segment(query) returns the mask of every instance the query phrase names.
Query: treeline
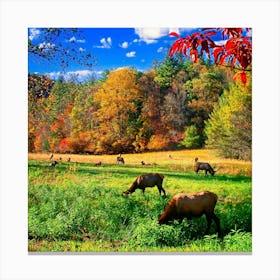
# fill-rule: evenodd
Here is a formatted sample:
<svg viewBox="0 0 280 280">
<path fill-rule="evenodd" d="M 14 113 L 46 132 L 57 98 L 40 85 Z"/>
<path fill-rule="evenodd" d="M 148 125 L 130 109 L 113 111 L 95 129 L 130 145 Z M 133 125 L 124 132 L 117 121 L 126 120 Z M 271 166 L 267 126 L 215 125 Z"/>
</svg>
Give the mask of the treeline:
<svg viewBox="0 0 280 280">
<path fill-rule="evenodd" d="M 106 154 L 155 150 L 174 149 L 183 147 L 190 148 L 197 148 L 202 147 L 206 144 L 221 151 L 222 155 L 237 158 L 250 159 L 251 139 L 250 131 L 251 127 L 251 88 L 250 83 L 245 87 L 233 81 L 234 71 L 228 67 L 220 67 L 201 62 L 194 64 L 189 61 L 184 61 L 180 58 L 167 58 L 162 62 L 154 66 L 152 70 L 142 73 L 130 68 L 125 68 L 106 72 L 102 79 L 81 84 L 74 81 L 65 81 L 61 79 L 53 81 L 44 76 L 29 73 L 28 80 L 28 148 L 30 152 L 36 152 L 47 151 L 63 153 L 79 153 Z M 243 146 L 238 148 L 238 152 L 229 151 L 231 147 L 230 141 Z M 242 141 L 236 141 L 239 137 L 243 137 Z"/>
</svg>

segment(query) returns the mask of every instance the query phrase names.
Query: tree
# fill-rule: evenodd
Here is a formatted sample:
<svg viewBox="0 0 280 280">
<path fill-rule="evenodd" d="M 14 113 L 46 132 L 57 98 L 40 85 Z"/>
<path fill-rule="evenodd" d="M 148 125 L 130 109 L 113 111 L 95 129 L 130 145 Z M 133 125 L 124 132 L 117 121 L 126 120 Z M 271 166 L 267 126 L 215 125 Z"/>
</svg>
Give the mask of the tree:
<svg viewBox="0 0 280 280">
<path fill-rule="evenodd" d="M 182 145 L 189 149 L 201 148 L 204 143 L 204 138 L 195 125 L 191 125 L 191 126 L 187 128 L 185 132 L 185 136 L 182 142 L 181 141 Z"/>
<path fill-rule="evenodd" d="M 54 82 L 47 77 L 35 74 L 29 74 L 28 77 L 28 151 L 40 151 L 49 149 L 49 145 L 47 137 L 49 130 L 49 126 L 50 122 L 47 116 L 48 112 L 46 105 L 48 97 L 49 97 L 54 84 Z"/>
<path fill-rule="evenodd" d="M 210 68 L 201 72 L 198 77 L 188 81 L 185 85 L 189 98 L 187 105 L 191 113 L 191 124 L 195 124 L 199 128 L 204 128 L 204 122 L 208 119 L 209 115 L 212 111 L 214 106 L 218 101 L 219 98 L 222 94 L 224 88 L 228 86 L 223 83 L 223 77 L 220 73 L 215 71 L 215 68 L 211 67 Z"/>
<path fill-rule="evenodd" d="M 245 72 L 251 66 L 252 60 L 252 40 L 249 34 L 251 30 L 247 27 L 244 31 L 242 28 L 203 28 L 200 32 L 196 32 L 184 38 L 180 38 L 179 34 L 172 32 L 168 35 L 178 37 L 170 49 L 169 56 L 173 57 L 177 51 L 185 56 L 189 56 L 194 63 L 198 62 L 198 58 L 206 55 L 208 59 L 213 58 L 216 64 L 221 65 L 228 65 L 239 70 L 238 75 L 244 85 L 246 85 L 247 79 Z M 221 33 L 223 41 L 226 37 L 227 39 L 226 43 L 223 46 L 217 45 L 211 37 L 217 35 L 217 33 Z"/>
<path fill-rule="evenodd" d="M 113 152 L 117 153 L 125 151 L 130 151 L 134 149 L 132 144 L 135 138 L 137 131 L 134 125 L 137 111 L 137 102 L 140 98 L 139 88 L 136 82 L 137 74 L 135 70 L 128 68 L 123 68 L 121 69 L 110 72 L 106 81 L 101 86 L 94 96 L 94 100 L 97 105 L 96 117 L 98 121 L 98 139 L 100 150 L 99 152 Z"/>
<path fill-rule="evenodd" d="M 74 62 L 87 67 L 91 69 L 96 63 L 96 59 L 90 52 L 83 49 L 81 50 L 80 44 L 85 40 L 82 35 L 82 30 L 75 28 L 28 28 L 28 54 L 30 59 L 38 63 L 45 62 L 49 62 L 53 64 L 56 64 L 63 69 L 65 69 Z"/>
<path fill-rule="evenodd" d="M 209 119 L 206 123 L 205 131 L 207 136 L 207 140 L 206 142 L 207 146 L 218 150 L 221 156 L 240 159 L 251 160 L 251 146 L 252 142 L 251 138 L 252 130 L 252 105 L 251 82 L 250 79 L 246 88 L 239 83 L 231 83 L 229 90 L 225 90 L 223 96 L 220 98 L 218 103 L 211 114 Z"/>
</svg>

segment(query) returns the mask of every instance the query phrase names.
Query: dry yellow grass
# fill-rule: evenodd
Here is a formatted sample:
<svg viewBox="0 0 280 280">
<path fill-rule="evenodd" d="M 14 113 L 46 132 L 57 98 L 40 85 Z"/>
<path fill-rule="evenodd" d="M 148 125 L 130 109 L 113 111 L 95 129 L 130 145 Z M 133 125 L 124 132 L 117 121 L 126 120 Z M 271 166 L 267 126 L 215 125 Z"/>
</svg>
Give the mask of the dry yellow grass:
<svg viewBox="0 0 280 280">
<path fill-rule="evenodd" d="M 222 158 L 217 156 L 217 154 L 214 150 L 200 149 L 198 150 L 186 150 L 172 151 L 150 152 L 138 154 L 123 154 L 126 164 L 131 165 L 140 165 L 142 160 L 146 163 L 168 166 L 172 169 L 175 169 L 188 171 L 193 170 L 194 157 L 198 157 L 200 161 L 208 161 L 214 168 L 218 170 L 217 174 L 225 174 L 242 175 L 251 176 L 252 172 L 252 161 L 246 161 Z M 60 157 L 64 163 L 69 156 L 72 162 L 89 163 L 93 164 L 100 161 L 106 164 L 115 164 L 117 155 L 90 155 L 68 154 L 54 154 L 53 160 L 59 160 Z M 33 160 L 49 160 L 51 154 L 43 153 L 28 153 L 28 159 Z"/>
</svg>

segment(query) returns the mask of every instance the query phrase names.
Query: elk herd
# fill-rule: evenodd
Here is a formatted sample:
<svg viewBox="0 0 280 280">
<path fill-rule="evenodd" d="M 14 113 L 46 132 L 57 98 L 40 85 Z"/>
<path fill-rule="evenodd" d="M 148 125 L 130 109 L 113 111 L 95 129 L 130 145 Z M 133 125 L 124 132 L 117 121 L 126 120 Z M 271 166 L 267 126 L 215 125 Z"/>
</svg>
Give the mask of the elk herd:
<svg viewBox="0 0 280 280">
<path fill-rule="evenodd" d="M 185 218 L 189 220 L 196 217 L 206 216 L 207 224 L 207 228 L 205 234 L 208 234 L 212 221 L 212 219 L 215 223 L 218 236 L 221 236 L 221 232 L 220 221 L 214 212 L 215 206 L 219 197 L 214 193 L 209 191 L 199 191 L 201 192 L 189 193 L 191 194 L 181 193 L 175 194 L 167 205 L 163 213 L 158 216 L 158 221 L 159 225 L 166 224 L 174 220 L 179 220 L 180 223 Z M 157 173 L 149 173 L 140 175 L 134 180 L 130 188 L 123 192 L 123 195 L 130 195 L 138 189 L 144 193 L 146 188 L 151 188 L 157 186 L 160 196 L 162 192 L 166 198 L 166 193 L 163 187 L 163 183 L 164 175 Z M 205 172 L 205 177 L 209 172 L 213 177 L 216 171 L 215 171 L 208 162 L 199 162 L 197 157 L 194 161 L 194 172 L 198 173 L 200 170 Z M 63 159 L 53 160 L 54 155 L 51 154 L 50 159 L 50 166 L 54 167 Z M 120 153 L 116 159 L 116 164 L 125 164 L 125 160 Z M 140 165 L 150 165 L 152 164 L 142 161 L 141 161 Z M 101 166 L 103 162 L 99 161 L 94 164 L 96 166 Z M 72 158 L 68 157 L 66 162 L 70 162 Z M 167 155 L 169 159 L 172 159 L 171 155 Z"/>
</svg>

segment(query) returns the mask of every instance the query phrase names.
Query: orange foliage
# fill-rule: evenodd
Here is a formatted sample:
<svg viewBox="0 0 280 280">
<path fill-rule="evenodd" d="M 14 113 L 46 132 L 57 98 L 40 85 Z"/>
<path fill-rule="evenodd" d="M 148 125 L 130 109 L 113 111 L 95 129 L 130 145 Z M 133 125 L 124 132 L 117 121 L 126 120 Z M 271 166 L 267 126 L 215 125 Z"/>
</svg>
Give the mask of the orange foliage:
<svg viewBox="0 0 280 280">
<path fill-rule="evenodd" d="M 150 139 L 149 144 L 148 142 L 147 148 L 150 150 L 162 150 L 167 149 L 169 148 L 171 143 L 169 139 L 164 135 L 153 135 Z"/>
</svg>

